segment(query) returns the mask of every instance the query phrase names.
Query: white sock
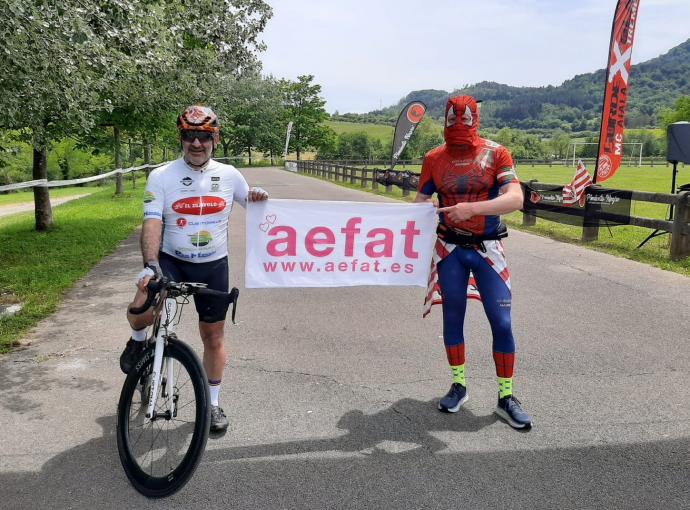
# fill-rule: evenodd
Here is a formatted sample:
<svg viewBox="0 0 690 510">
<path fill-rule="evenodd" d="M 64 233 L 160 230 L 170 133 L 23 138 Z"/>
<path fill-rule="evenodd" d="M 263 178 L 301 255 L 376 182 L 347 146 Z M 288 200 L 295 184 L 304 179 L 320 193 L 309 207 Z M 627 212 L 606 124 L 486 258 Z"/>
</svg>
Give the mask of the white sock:
<svg viewBox="0 0 690 510">
<path fill-rule="evenodd" d="M 139 330 L 132 329 L 131 336 L 132 339 L 136 341 L 142 341 L 146 340 L 148 329 L 148 327 L 145 327 Z"/>
<path fill-rule="evenodd" d="M 212 406 L 219 406 L 219 402 L 220 382 L 217 384 L 211 384 L 209 385 L 210 393 L 210 402 Z"/>
</svg>

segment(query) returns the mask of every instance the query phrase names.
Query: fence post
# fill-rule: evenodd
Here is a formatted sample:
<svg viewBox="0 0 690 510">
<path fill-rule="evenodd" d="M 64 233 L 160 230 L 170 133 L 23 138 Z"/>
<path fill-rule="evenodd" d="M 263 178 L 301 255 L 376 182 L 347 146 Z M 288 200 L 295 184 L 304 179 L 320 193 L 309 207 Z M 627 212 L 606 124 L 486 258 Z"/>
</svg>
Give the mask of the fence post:
<svg viewBox="0 0 690 510">
<path fill-rule="evenodd" d="M 402 196 L 409 196 L 410 194 L 409 185 L 410 177 L 409 172 L 405 172 L 407 173 L 403 175 L 402 182 L 403 185 L 402 190 Z"/>
<path fill-rule="evenodd" d="M 584 242 L 590 242 L 598 240 L 599 226 L 583 226 L 582 234 L 581 239 Z"/>
<path fill-rule="evenodd" d="M 524 201 L 528 200 L 526 196 L 523 202 L 523 217 L 522 226 L 536 226 L 536 215 L 528 213 L 524 207 Z M 528 189 L 531 188 L 533 183 L 538 182 L 535 178 L 527 182 Z"/>
<path fill-rule="evenodd" d="M 378 169 L 373 169 L 372 172 L 372 190 L 378 190 L 378 184 L 377 179 Z"/>
<path fill-rule="evenodd" d="M 353 185 L 355 184 L 355 180 L 356 168 L 357 167 L 354 166 L 350 167 L 350 184 Z"/>
<path fill-rule="evenodd" d="M 690 192 L 684 191 L 678 193 L 678 203 L 675 209 L 674 214 L 671 236 L 670 255 L 671 260 L 679 260 L 690 255 L 690 235 L 685 233 L 685 229 L 690 221 Z"/>
</svg>

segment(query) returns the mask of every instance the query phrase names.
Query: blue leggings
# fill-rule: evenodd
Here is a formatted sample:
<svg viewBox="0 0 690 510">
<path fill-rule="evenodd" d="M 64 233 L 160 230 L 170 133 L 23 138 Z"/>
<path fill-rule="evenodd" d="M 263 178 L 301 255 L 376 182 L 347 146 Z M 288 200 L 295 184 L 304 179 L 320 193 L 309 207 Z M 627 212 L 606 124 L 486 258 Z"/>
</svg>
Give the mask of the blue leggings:
<svg viewBox="0 0 690 510">
<path fill-rule="evenodd" d="M 467 288 L 470 270 L 472 270 L 493 335 L 493 351 L 505 353 L 515 353 L 515 345 L 511 323 L 511 292 L 500 276 L 475 249 L 457 247 L 438 264 L 438 274 L 442 295 L 444 344 L 448 347 L 464 343 L 463 327 L 467 303 Z"/>
</svg>

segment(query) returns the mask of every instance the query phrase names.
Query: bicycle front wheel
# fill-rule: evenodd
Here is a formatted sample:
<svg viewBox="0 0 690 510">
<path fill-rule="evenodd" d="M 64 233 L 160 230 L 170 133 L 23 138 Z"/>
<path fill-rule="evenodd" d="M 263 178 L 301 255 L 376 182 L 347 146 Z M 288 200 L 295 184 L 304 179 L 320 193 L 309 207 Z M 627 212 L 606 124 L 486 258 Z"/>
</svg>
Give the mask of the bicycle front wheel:
<svg viewBox="0 0 690 510">
<path fill-rule="evenodd" d="M 145 496 L 155 498 L 168 496 L 180 489 L 190 478 L 201 460 L 208 437 L 210 422 L 209 390 L 205 372 L 198 357 L 190 347 L 176 339 L 170 338 L 165 347 L 159 387 L 156 395 L 150 395 L 155 401 L 153 420 L 146 420 L 150 376 L 154 359 L 153 350 L 147 351 L 125 380 L 118 405 L 117 436 L 118 449 L 123 468 L 134 487 Z"/>
</svg>

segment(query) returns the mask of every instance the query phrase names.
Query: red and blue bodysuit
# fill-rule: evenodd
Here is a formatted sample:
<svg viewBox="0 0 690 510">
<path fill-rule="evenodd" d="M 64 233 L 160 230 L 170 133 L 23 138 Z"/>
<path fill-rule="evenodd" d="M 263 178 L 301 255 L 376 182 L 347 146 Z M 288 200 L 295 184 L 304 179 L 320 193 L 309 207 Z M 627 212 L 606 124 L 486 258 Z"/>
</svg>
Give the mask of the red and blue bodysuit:
<svg viewBox="0 0 690 510">
<path fill-rule="evenodd" d="M 427 314 L 432 304 L 442 302 L 444 344 L 451 367 L 464 366 L 465 356 L 463 327 L 468 295 L 468 282 L 472 275 L 492 330 L 494 359 L 499 380 L 512 378 L 515 348 L 511 322 L 511 294 L 509 274 L 501 241 L 497 238 L 500 222 L 499 216 L 476 216 L 455 224 L 445 214 L 440 213 L 439 238 L 435 246 L 434 261 L 427 298 Z M 449 207 L 461 202 L 485 201 L 498 197 L 502 187 L 518 181 L 511 156 L 507 149 L 496 143 L 478 136 L 478 104 L 469 96 L 450 98 L 446 108 L 445 143 L 425 155 L 417 192 L 429 196 L 437 193 L 440 207 Z M 450 231 L 471 242 L 453 242 L 441 235 L 442 230 Z"/>
</svg>

